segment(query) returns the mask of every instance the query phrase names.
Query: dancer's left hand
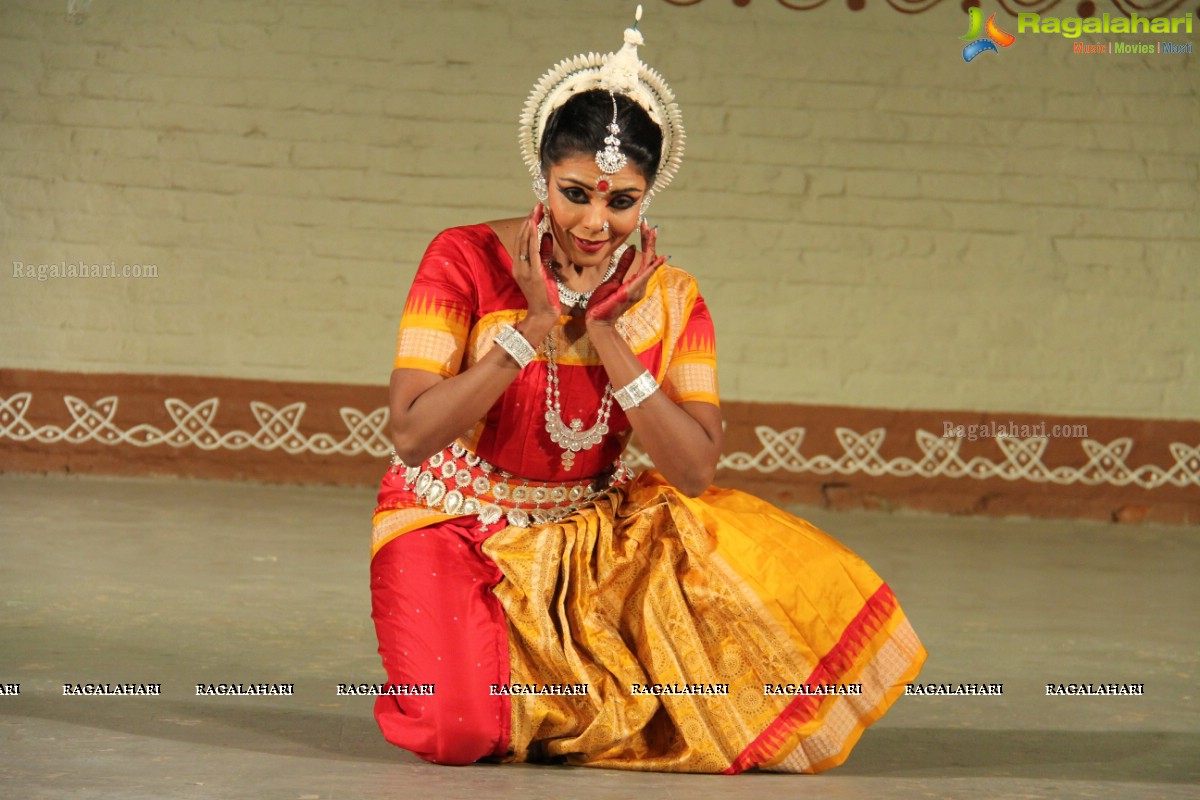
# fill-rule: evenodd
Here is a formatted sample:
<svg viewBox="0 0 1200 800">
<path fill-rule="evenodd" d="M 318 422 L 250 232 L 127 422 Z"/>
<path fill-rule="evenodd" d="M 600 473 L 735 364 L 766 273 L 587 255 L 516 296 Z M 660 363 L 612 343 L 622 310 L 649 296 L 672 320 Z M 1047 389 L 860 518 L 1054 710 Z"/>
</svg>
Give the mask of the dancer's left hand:
<svg viewBox="0 0 1200 800">
<path fill-rule="evenodd" d="M 611 325 L 633 306 L 644 298 L 647 285 L 652 275 L 666 263 L 666 257 L 659 257 L 656 252 L 657 228 L 651 228 L 643 221 L 641 228 L 642 252 L 638 253 L 635 247 L 630 246 L 622 256 L 616 271 L 611 279 L 594 290 L 585 313 L 585 322 L 588 327 Z M 631 269 L 636 259 L 637 265 L 635 269 Z"/>
</svg>

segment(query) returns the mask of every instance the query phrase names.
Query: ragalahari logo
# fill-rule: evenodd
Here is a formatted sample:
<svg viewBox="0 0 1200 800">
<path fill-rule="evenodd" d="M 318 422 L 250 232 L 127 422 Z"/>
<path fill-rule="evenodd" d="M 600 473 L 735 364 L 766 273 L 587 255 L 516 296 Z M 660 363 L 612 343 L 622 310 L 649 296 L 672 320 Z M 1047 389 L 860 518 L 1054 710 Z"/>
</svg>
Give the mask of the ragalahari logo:
<svg viewBox="0 0 1200 800">
<path fill-rule="evenodd" d="M 972 7 L 968 9 L 969 15 L 969 30 L 959 39 L 970 42 L 963 48 L 963 58 L 968 63 L 981 53 L 989 51 L 999 53 L 997 46 L 1008 48 L 1015 40 L 1014 36 L 1000 29 L 995 22 L 995 14 L 991 14 L 984 26 L 982 13 L 978 7 Z M 981 37 L 981 33 L 987 34 Z"/>
</svg>

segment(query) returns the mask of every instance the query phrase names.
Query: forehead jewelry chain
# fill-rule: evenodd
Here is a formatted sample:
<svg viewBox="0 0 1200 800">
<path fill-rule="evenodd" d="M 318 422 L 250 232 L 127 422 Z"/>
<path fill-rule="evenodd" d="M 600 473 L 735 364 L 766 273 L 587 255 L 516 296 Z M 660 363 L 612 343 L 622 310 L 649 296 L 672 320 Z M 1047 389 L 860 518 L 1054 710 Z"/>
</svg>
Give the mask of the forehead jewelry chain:
<svg viewBox="0 0 1200 800">
<path fill-rule="evenodd" d="M 620 149 L 621 140 L 617 137 L 621 130 L 617 122 L 617 105 L 614 93 L 610 91 L 613 109 L 612 121 L 608 124 L 607 129 L 608 134 L 604 140 L 605 147 L 595 153 L 595 162 L 604 174 L 597 180 L 596 189 L 601 195 L 606 195 L 610 187 L 608 177 L 624 168 L 627 162 L 627 157 Z"/>
</svg>

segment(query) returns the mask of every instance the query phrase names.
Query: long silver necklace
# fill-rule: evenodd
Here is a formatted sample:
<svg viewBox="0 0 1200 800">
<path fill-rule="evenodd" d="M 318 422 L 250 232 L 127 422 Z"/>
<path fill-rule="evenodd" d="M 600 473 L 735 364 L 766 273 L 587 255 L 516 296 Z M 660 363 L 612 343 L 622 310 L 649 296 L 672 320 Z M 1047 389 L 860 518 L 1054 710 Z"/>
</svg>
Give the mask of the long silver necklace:
<svg viewBox="0 0 1200 800">
<path fill-rule="evenodd" d="M 563 451 L 561 459 L 564 471 L 570 471 L 574 467 L 575 453 L 589 449 L 600 443 L 609 430 L 607 422 L 609 418 L 613 401 L 612 385 L 607 383 L 600 403 L 596 424 L 585 430 L 581 419 L 573 419 L 569 425 L 564 423 L 561 412 L 558 367 L 556 360 L 556 330 L 551 330 L 545 342 L 545 350 L 547 358 L 547 383 L 545 393 L 545 427 L 550 437 Z"/>
</svg>

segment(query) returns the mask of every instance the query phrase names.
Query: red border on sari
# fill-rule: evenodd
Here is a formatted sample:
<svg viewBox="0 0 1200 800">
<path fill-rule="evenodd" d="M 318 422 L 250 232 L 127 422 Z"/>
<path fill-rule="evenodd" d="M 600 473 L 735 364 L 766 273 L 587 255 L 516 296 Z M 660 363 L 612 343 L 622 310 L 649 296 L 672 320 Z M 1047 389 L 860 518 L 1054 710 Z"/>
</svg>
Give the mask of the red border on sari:
<svg viewBox="0 0 1200 800">
<path fill-rule="evenodd" d="M 836 645 L 819 662 L 806 681 L 808 685 L 837 683 L 849 670 L 875 634 L 879 631 L 890 616 L 898 610 L 898 603 L 888 584 L 882 584 L 847 627 Z M 766 729 L 739 754 L 724 774 L 737 774 L 772 758 L 790 733 L 813 718 L 825 697 L 810 695 L 801 695 L 796 697 Z"/>
</svg>

